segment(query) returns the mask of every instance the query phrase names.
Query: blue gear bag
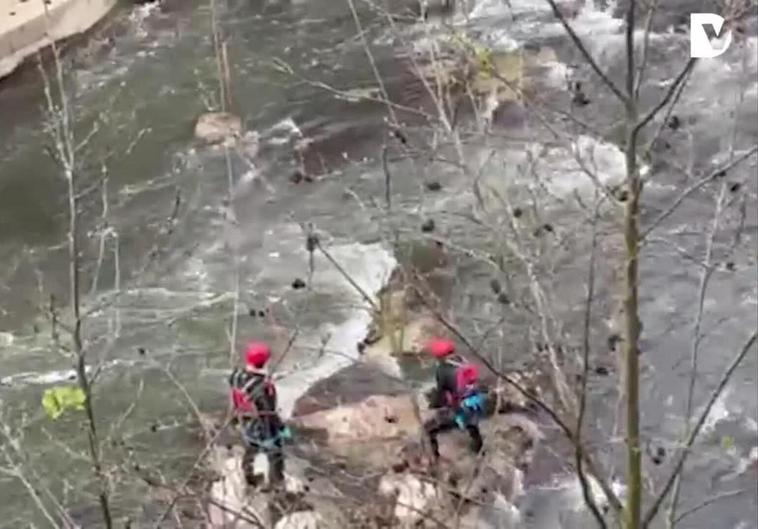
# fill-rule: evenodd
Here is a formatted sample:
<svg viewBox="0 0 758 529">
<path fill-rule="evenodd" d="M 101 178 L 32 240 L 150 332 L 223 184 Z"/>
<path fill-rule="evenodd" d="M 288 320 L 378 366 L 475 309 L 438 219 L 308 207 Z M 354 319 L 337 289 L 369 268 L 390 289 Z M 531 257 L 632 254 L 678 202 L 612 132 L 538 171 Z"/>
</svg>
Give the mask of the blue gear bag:
<svg viewBox="0 0 758 529">
<path fill-rule="evenodd" d="M 466 425 L 473 419 L 477 419 L 480 414 L 484 411 L 484 400 L 483 396 L 479 391 L 463 399 L 460 404 L 459 409 L 454 418 L 456 425 L 461 429 L 465 429 Z"/>
<path fill-rule="evenodd" d="M 476 412 L 480 412 L 484 411 L 484 398 L 480 392 L 477 392 L 467 397 L 462 400 L 461 405 L 464 409 L 469 410 Z"/>
</svg>

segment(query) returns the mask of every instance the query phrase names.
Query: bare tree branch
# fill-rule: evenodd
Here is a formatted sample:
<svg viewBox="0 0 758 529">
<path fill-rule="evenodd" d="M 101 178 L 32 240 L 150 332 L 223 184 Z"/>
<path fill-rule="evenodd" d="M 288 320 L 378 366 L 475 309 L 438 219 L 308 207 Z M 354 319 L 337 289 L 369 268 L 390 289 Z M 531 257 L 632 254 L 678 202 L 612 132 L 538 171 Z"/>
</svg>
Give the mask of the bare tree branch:
<svg viewBox="0 0 758 529">
<path fill-rule="evenodd" d="M 751 492 L 749 489 L 740 489 L 737 490 L 721 493 L 709 498 L 690 508 L 684 511 L 673 520 L 673 526 L 678 525 L 683 520 L 689 516 L 717 502 Z"/>
<path fill-rule="evenodd" d="M 356 26 L 360 34 L 360 37 L 369 62 L 381 91 L 384 100 L 389 102 L 390 100 L 389 96 L 377 66 L 364 31 L 356 10 L 353 0 L 347 0 L 350 11 Z M 387 104 L 387 110 L 393 123 L 399 126 L 399 122 L 392 106 Z"/>
<path fill-rule="evenodd" d="M 315 239 L 316 248 L 318 248 L 327 259 L 340 273 L 363 298 L 371 307 L 374 310 L 378 312 L 379 308 L 371 296 L 359 285 L 355 281 L 346 271 L 322 245 L 319 239 Z"/>
<path fill-rule="evenodd" d="M 591 486 L 584 471 L 582 452 L 582 431 L 586 409 L 587 391 L 587 386 L 589 374 L 590 332 L 592 305 L 594 300 L 595 280 L 595 265 L 597 245 L 597 231 L 599 199 L 597 190 L 595 196 L 595 213 L 592 226 L 592 237 L 590 257 L 588 267 L 587 294 L 585 302 L 585 310 L 583 334 L 583 367 L 576 427 L 575 458 L 576 471 L 580 482 L 585 503 L 590 510 L 600 528 L 607 529 L 607 525 L 598 507 L 592 492 Z"/>
<path fill-rule="evenodd" d="M 685 189 L 673 202 L 670 207 L 657 216 L 646 229 L 641 233 L 640 240 L 644 240 L 660 223 L 674 213 L 679 206 L 685 199 L 708 183 L 718 178 L 724 173 L 729 171 L 737 165 L 754 154 L 758 152 L 758 145 L 735 157 L 726 164 L 714 170 L 706 176 L 695 182 Z"/>
<path fill-rule="evenodd" d="M 758 338 L 758 331 L 754 331 L 742 348 L 734 357 L 730 364 L 724 372 L 719 382 L 712 392 L 708 401 L 680 452 L 675 464 L 662 489 L 643 518 L 642 529 L 647 529 L 655 518 L 663 502 L 668 495 L 681 472 L 694 444 L 714 405 L 729 382 L 734 372 L 748 354 Z"/>
<path fill-rule="evenodd" d="M 561 11 L 555 0 L 546 0 L 551 7 L 555 16 L 561 23 L 579 52 L 581 53 L 587 63 L 601 79 L 605 85 L 622 103 L 626 104 L 628 98 L 603 71 L 589 52 L 581 39 L 570 25 L 565 16 Z"/>
<path fill-rule="evenodd" d="M 42 76 L 47 107 L 51 115 L 57 160 L 67 184 L 68 209 L 69 223 L 68 227 L 69 303 L 71 312 L 73 332 L 72 337 L 77 383 L 85 397 L 84 406 L 87 422 L 87 437 L 89 454 L 94 474 L 98 482 L 98 497 L 104 523 L 107 529 L 112 529 L 113 521 L 108 484 L 103 463 L 94 407 L 92 384 L 88 373 L 82 327 L 84 319 L 81 310 L 80 259 L 78 237 L 78 229 L 77 194 L 75 184 L 77 169 L 75 142 L 64 78 L 63 70 L 57 46 L 53 40 L 51 47 L 53 54 L 55 69 L 56 94 L 60 105 L 56 105 L 52 90 L 52 85 L 40 58 L 39 69 Z"/>
<path fill-rule="evenodd" d="M 702 339 L 701 328 L 704 310 L 705 298 L 708 286 L 714 270 L 711 264 L 715 240 L 718 232 L 724 203 L 727 191 L 727 185 L 724 181 L 717 196 L 712 223 L 707 238 L 704 266 L 701 270 L 700 278 L 698 302 L 693 329 L 693 335 L 691 347 L 691 354 L 690 375 L 687 392 L 685 414 L 685 429 L 682 437 L 686 437 L 690 431 L 695 392 L 695 384 L 698 377 L 700 344 Z M 669 529 L 673 528 L 680 495 L 682 480 L 681 472 L 675 481 L 672 499 L 668 514 Z"/>
<path fill-rule="evenodd" d="M 638 0 L 629 0 L 627 9 L 625 33 L 627 67 L 626 68 L 626 94 L 627 100 L 635 103 L 639 100 L 636 96 L 636 85 L 635 50 L 634 33 L 636 21 L 636 11 Z"/>
<path fill-rule="evenodd" d="M 649 51 L 650 37 L 652 33 L 652 25 L 658 6 L 659 0 L 652 0 L 652 5 L 649 5 L 645 25 L 643 45 L 641 52 L 642 57 L 637 67 L 636 74 L 636 79 L 634 91 L 634 99 L 639 100 L 640 89 L 644 79 L 649 58 Z"/>
<path fill-rule="evenodd" d="M 647 113 L 635 126 L 634 131 L 637 132 L 643 129 L 674 96 L 678 91 L 680 84 L 685 82 L 691 70 L 697 61 L 697 58 L 690 58 L 681 71 L 670 86 L 667 92 L 655 106 L 647 112 Z"/>
</svg>

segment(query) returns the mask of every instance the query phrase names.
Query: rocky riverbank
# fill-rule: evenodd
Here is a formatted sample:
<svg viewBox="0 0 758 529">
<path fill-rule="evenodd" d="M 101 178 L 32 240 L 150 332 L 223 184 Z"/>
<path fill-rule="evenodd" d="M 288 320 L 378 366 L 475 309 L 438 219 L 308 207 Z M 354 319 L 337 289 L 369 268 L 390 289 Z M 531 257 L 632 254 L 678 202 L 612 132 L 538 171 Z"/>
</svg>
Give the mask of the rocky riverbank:
<svg viewBox="0 0 758 529">
<path fill-rule="evenodd" d="M 208 419 L 206 435 L 216 439 L 206 463 L 216 479 L 210 486 L 208 509 L 211 528 L 255 528 L 254 518 L 273 528 L 323 528 L 438 527 L 440 520 L 459 519 L 463 528 L 502 527 L 520 515 L 513 504 L 523 493 L 523 483 L 542 435 L 535 413 L 521 394 L 490 379 L 491 396 L 488 417 L 482 425 L 486 448 L 479 459 L 469 451 L 466 432 L 455 431 L 440 437 L 440 451 L 444 463 L 438 467 L 431 466 L 421 424 L 430 416 L 422 377 L 406 374 L 423 372 L 430 360 L 418 354 L 424 341 L 444 331 L 417 294 L 423 289 L 438 302 L 437 310 L 445 311 L 444 249 L 436 245 L 431 248 L 417 248 L 398 268 L 384 289 L 377 294 L 380 308 L 365 341 L 357 345 L 364 351 L 360 360 L 310 387 L 296 402 L 290 423 L 297 441 L 288 449 L 286 491 L 273 494 L 246 485 L 241 466 L 242 451 L 232 431 L 217 435 L 222 419 Z M 538 377 L 519 372 L 520 380 L 532 391 L 539 391 Z M 264 457 L 255 462 L 258 473 L 266 474 Z M 416 364 L 417 370 L 398 369 L 397 363 Z"/>
<path fill-rule="evenodd" d="M 296 432 L 297 444 L 288 450 L 286 490 L 285 497 L 252 489 L 246 485 L 242 472 L 240 447 L 214 446 L 208 464 L 218 478 L 211 486 L 208 513 L 212 528 L 233 527 L 237 529 L 255 527 L 247 517 L 262 520 L 269 527 L 369 528 L 380 527 L 437 527 L 440 520 L 461 519 L 461 527 L 502 527 L 501 523 L 486 525 L 486 519 L 519 516 L 512 503 L 523 493 L 524 474 L 528 472 L 541 435 L 533 416 L 522 412 L 496 413 L 484 421 L 485 452 L 478 460 L 469 450 L 466 433 L 455 431 L 441 437 L 440 448 L 443 463 L 436 469 L 430 465 L 422 439 L 422 423 L 430 413 L 422 396 L 412 391 L 399 392 L 380 372 L 376 372 L 376 382 L 361 384 L 360 392 L 352 385 L 352 397 L 360 400 L 294 417 L 290 424 Z M 349 367 L 330 379 L 339 386 L 367 368 Z M 308 393 L 303 400 L 309 407 L 317 395 Z M 265 462 L 259 472 L 265 473 Z"/>
</svg>

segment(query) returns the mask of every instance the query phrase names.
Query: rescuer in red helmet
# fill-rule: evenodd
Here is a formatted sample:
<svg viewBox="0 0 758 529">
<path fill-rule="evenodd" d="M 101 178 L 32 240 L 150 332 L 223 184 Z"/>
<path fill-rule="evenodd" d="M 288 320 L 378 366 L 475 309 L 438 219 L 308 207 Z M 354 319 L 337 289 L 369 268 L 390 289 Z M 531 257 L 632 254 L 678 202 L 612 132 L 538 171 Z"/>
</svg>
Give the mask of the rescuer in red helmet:
<svg viewBox="0 0 758 529">
<path fill-rule="evenodd" d="M 484 411 L 484 402 L 482 393 L 478 387 L 479 375 L 477 367 L 455 354 L 455 343 L 445 339 L 433 339 L 426 347 L 427 351 L 438 360 L 435 377 L 436 385 L 430 396 L 430 407 L 439 411 L 425 425 L 425 430 L 429 439 L 435 459 L 439 458 L 438 434 L 457 427 L 467 431 L 471 439 L 471 448 L 476 454 L 482 450 L 483 442 L 478 423 Z"/>
<path fill-rule="evenodd" d="M 243 468 L 249 483 L 253 483 L 253 463 L 258 452 L 266 453 L 269 461 L 269 479 L 272 484 L 281 482 L 284 477 L 284 457 L 282 447 L 283 441 L 289 437 L 289 431 L 282 422 L 277 412 L 277 398 L 275 386 L 265 369 L 271 355 L 271 350 L 267 344 L 260 342 L 249 342 L 245 350 L 245 367 L 234 369 L 229 379 L 233 407 L 243 430 L 243 439 L 246 449 L 243 461 Z"/>
</svg>

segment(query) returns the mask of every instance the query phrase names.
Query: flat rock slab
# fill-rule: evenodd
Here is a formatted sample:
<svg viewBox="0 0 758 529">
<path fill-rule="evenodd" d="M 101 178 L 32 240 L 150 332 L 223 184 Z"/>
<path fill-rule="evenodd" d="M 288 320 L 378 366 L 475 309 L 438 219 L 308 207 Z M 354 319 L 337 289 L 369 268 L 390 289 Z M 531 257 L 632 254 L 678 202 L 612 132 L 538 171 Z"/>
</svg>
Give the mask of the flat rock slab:
<svg viewBox="0 0 758 529">
<path fill-rule="evenodd" d="M 290 424 L 297 431 L 296 436 L 313 439 L 320 446 L 319 452 L 347 460 L 350 465 L 385 469 L 395 464 L 403 447 L 409 439 L 420 438 L 422 429 L 416 414 L 413 393 L 402 395 L 372 395 L 363 400 L 293 418 Z"/>
<path fill-rule="evenodd" d="M 371 396 L 397 396 L 408 393 L 408 387 L 406 383 L 383 373 L 374 367 L 361 363 L 351 365 L 329 377 L 316 383 L 302 396 L 296 401 L 292 416 L 298 417 L 336 408 L 341 405 L 353 404 L 364 400 Z"/>
<path fill-rule="evenodd" d="M 394 396 L 382 395 L 372 395 L 360 401 L 343 405 L 294 418 L 292 422 L 297 427 L 308 430 L 325 430 L 328 445 L 337 444 L 396 439 L 420 434 L 420 427 L 415 412 L 414 395 L 407 394 Z"/>
</svg>

